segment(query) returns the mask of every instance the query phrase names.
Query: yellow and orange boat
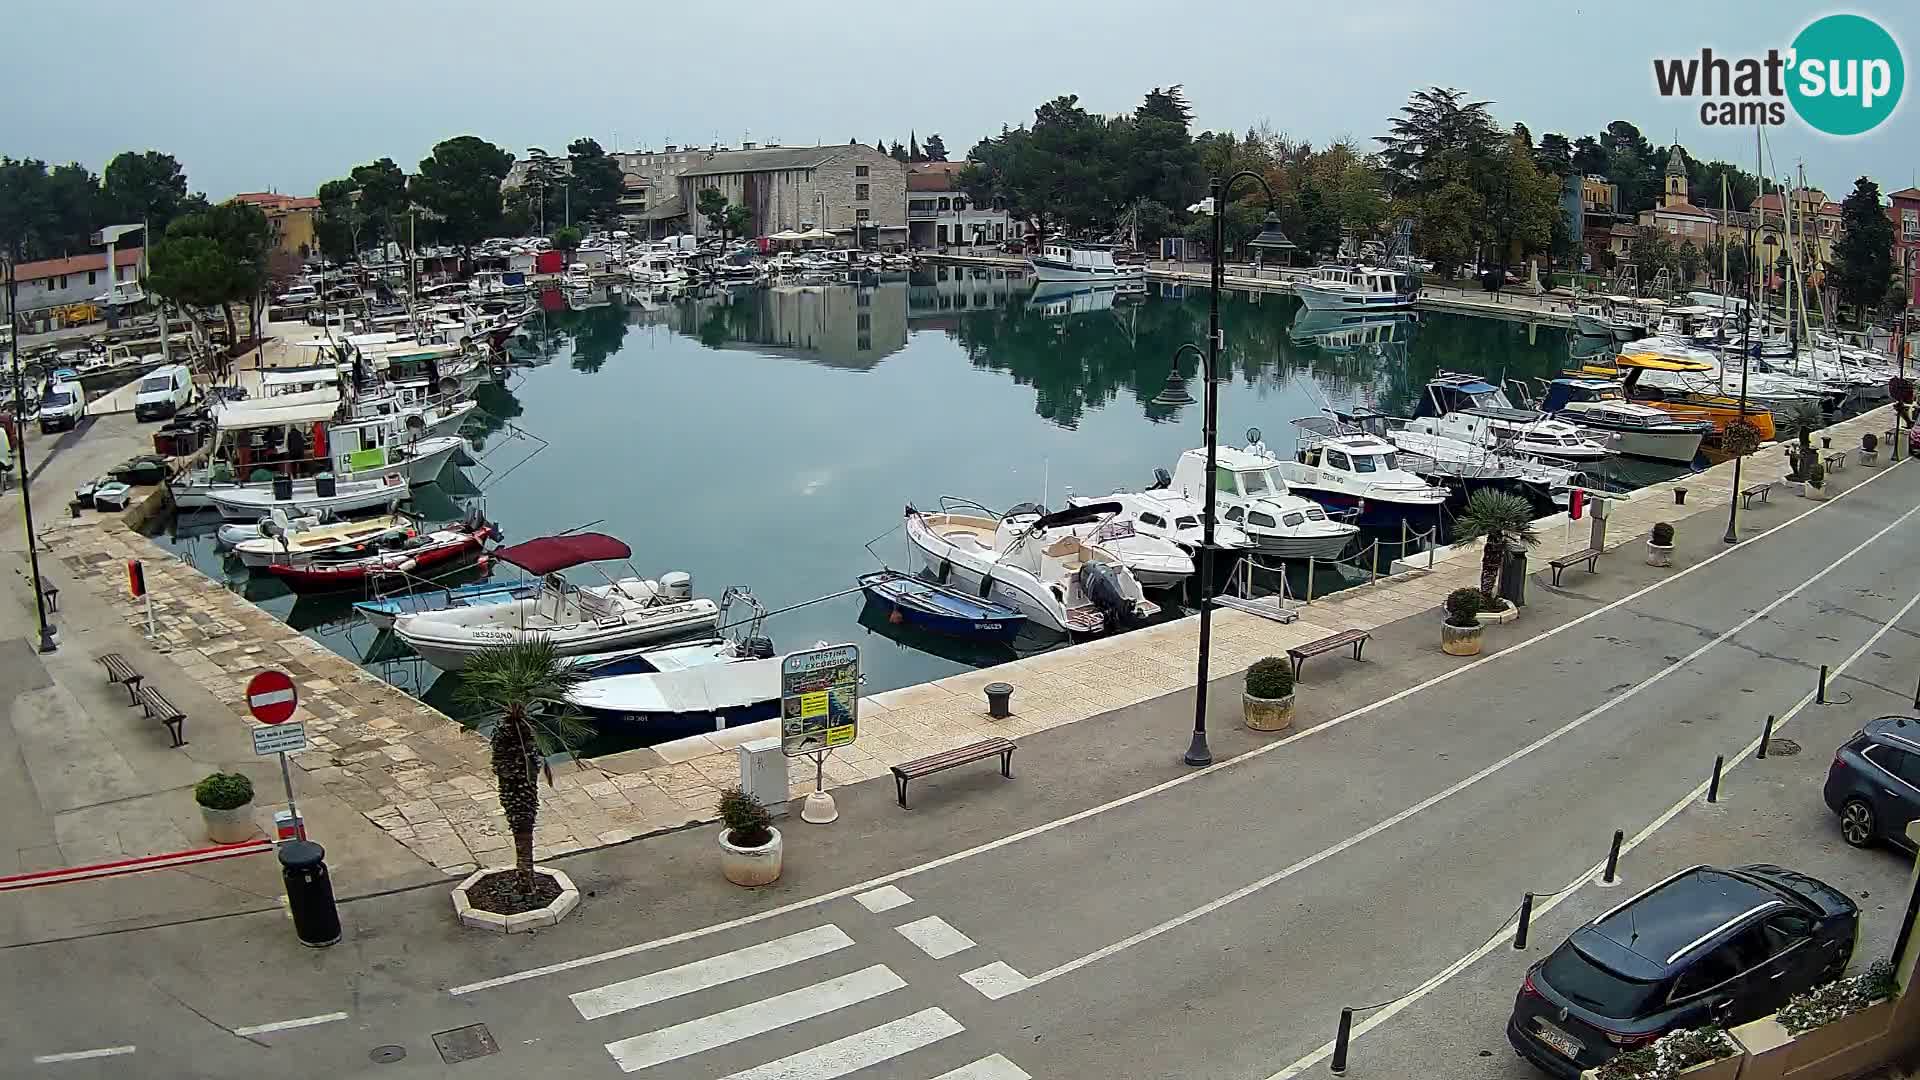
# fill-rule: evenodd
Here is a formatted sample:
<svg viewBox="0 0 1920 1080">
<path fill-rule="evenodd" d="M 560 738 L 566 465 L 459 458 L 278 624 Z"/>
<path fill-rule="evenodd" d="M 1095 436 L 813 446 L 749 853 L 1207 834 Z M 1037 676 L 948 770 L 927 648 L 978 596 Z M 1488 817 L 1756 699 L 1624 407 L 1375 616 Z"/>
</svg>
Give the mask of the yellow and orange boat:
<svg viewBox="0 0 1920 1080">
<path fill-rule="evenodd" d="M 1571 373 L 1585 376 L 1621 379 L 1622 393 L 1628 400 L 1660 409 L 1680 419 L 1710 421 L 1714 426 L 1716 435 L 1724 433 L 1727 426 L 1744 414 L 1737 396 L 1639 385 L 1641 377 L 1647 371 L 1686 373 L 1711 373 L 1714 365 L 1705 362 L 1644 353 L 1614 356 L 1611 364 L 1589 363 Z M 1776 438 L 1774 419 L 1768 407 L 1749 401 L 1744 408 L 1745 420 L 1757 429 L 1761 442 Z"/>
</svg>

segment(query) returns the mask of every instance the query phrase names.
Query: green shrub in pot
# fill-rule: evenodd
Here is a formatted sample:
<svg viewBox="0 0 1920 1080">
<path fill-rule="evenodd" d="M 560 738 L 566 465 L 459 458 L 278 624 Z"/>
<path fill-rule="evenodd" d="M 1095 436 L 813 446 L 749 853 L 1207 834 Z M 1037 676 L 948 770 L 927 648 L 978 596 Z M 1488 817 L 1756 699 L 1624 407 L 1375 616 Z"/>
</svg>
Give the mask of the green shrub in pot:
<svg viewBox="0 0 1920 1080">
<path fill-rule="evenodd" d="M 198 805 L 214 810 L 233 810 L 245 806 L 253 800 L 254 790 L 249 778 L 239 773 L 216 773 L 206 777 L 195 785 L 194 796 Z"/>
<path fill-rule="evenodd" d="M 1451 592 L 1445 600 L 1446 622 L 1450 625 L 1463 628 L 1479 626 L 1476 617 L 1481 611 L 1488 610 L 1486 594 L 1477 588 L 1464 587 Z"/>
<path fill-rule="evenodd" d="M 1651 542 L 1663 547 L 1672 546 L 1675 533 L 1672 524 L 1665 522 L 1659 522 L 1651 530 Z"/>
<path fill-rule="evenodd" d="M 1270 700 L 1284 698 L 1294 693 L 1294 682 L 1290 661 L 1281 657 L 1267 657 L 1251 665 L 1246 674 L 1245 692 L 1252 697 Z"/>
</svg>

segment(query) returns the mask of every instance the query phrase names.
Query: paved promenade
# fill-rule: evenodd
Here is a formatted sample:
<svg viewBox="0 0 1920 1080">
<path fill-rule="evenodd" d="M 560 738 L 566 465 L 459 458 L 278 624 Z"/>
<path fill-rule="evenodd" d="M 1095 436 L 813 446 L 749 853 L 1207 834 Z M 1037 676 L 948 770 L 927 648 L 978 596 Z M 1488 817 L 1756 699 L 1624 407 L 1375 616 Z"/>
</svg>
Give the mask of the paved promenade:
<svg viewBox="0 0 1920 1080">
<path fill-rule="evenodd" d="M 170 670 L 205 689 L 211 703 L 194 727 L 244 734 L 243 687 L 264 666 L 287 669 L 302 686 L 301 718 L 315 737 L 311 751 L 296 756 L 303 787 L 316 787 L 362 816 L 409 855 L 369 878 L 404 872 L 413 858 L 452 876 L 507 859 L 511 847 L 481 737 L 291 629 L 123 525 L 116 516 L 91 515 L 75 520 L 56 518 L 42 530 L 56 578 L 90 593 L 134 630 L 145 629 L 145 609 L 124 595 L 124 564 L 129 557 L 144 560 L 154 598 L 159 633 L 132 658 L 141 671 Z M 892 764 L 996 734 L 1019 739 L 1191 686 L 1195 667 L 1195 619 L 1191 618 L 862 699 L 860 740 L 828 761 L 827 778 L 832 787 L 885 776 Z M 536 851 L 544 859 L 712 818 L 719 790 L 738 779 L 733 745 L 757 732 L 742 731 L 656 750 L 641 750 L 555 771 L 555 789 L 545 794 Z M 1449 591 L 1478 580 L 1479 548 L 1467 545 L 1435 554 L 1432 568 L 1411 571 L 1304 606 L 1292 625 L 1225 609 L 1216 614 L 1212 672 L 1231 688 L 1233 674 L 1261 657 L 1346 628 L 1372 629 L 1435 607 Z M 1642 490 L 1616 504 L 1607 539 L 1616 559 L 1638 559 L 1637 545 L 1654 523 L 1665 519 L 1687 534 L 1724 531 L 1732 465 Z M 1559 517 L 1542 520 L 1535 563 L 1586 544 L 1587 522 L 1564 529 Z M 1856 446 L 1863 431 L 1885 431 L 1891 414 L 1883 409 L 1832 428 L 1835 446 Z M 1013 683 L 1015 716 L 1000 722 L 987 717 L 982 687 L 993 680 Z M 1770 446 L 1746 465 L 1747 482 L 1785 475 L 1784 454 Z M 1758 528 L 1802 508 L 1781 493 L 1754 521 Z M 811 768 L 796 762 L 791 773 L 793 794 L 812 788 Z M 1869 473 L 1856 466 L 1833 479 L 1836 490 Z M 364 884 L 337 870 L 340 887 L 350 892 Z M 1676 486 L 1690 491 L 1684 508 L 1673 503 Z"/>
</svg>

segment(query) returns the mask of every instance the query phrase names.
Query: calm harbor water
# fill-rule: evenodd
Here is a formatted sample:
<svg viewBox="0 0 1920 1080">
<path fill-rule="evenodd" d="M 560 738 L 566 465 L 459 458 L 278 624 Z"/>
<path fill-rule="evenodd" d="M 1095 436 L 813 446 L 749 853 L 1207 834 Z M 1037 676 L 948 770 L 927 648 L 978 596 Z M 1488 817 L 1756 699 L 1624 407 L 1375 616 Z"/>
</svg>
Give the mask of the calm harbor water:
<svg viewBox="0 0 1920 1080">
<path fill-rule="evenodd" d="M 417 500 L 430 515 L 477 505 L 515 541 L 588 524 L 628 541 L 643 576 L 685 569 L 702 596 L 745 584 L 771 609 L 853 587 L 860 572 L 909 562 L 899 525 L 905 503 L 931 507 L 946 494 L 996 507 L 1139 486 L 1201 440 L 1201 408 L 1154 406 L 1178 344 L 1205 340 L 1206 292 L 1151 284 L 1145 297 L 1115 303 L 1112 294 L 1054 295 L 1006 272 L 941 267 L 872 284 L 753 288 L 658 305 L 613 304 L 534 315 L 515 344 L 514 377 L 479 396 L 492 421 L 464 481 L 454 471 Z M 1277 453 L 1292 449 L 1291 419 L 1361 404 L 1404 415 L 1437 369 L 1527 379 L 1556 375 L 1570 357 L 1568 331 L 1488 319 L 1420 313 L 1349 326 L 1313 317 L 1288 296 L 1233 296 L 1222 304 L 1221 441 L 1238 445 L 1257 426 Z M 1010 657 L 933 639 L 905 639 L 852 595 L 776 615 L 767 628 L 781 650 L 849 641 L 859 644 L 869 694 Z M 395 651 L 353 618 L 348 598 L 296 598 L 220 562 L 207 521 L 181 520 L 167 539 L 202 567 L 336 650 L 358 660 Z M 382 674 L 442 705 L 452 681 L 419 662 L 373 663 Z M 1650 475 L 1614 478 L 1630 485 L 1670 476 L 1649 465 Z M 1189 380 L 1199 377 L 1190 355 L 1180 363 Z"/>
</svg>

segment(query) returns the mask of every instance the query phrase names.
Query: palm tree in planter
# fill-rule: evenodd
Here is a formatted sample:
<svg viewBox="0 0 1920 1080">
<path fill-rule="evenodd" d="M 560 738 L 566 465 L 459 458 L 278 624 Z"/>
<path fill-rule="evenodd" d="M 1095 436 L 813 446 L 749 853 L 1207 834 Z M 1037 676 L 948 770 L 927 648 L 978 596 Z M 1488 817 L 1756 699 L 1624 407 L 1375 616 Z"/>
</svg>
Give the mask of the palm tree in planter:
<svg viewBox="0 0 1920 1080">
<path fill-rule="evenodd" d="M 1481 591 L 1485 594 L 1484 611 L 1501 611 L 1510 606 L 1496 598 L 1495 593 L 1504 555 L 1509 551 L 1536 546 L 1541 541 L 1534 525 L 1531 505 L 1527 499 L 1511 493 L 1487 489 L 1475 491 L 1456 521 L 1455 537 L 1463 541 L 1485 537 L 1481 570 Z"/>
<path fill-rule="evenodd" d="M 534 835 L 539 806 L 538 782 L 543 773 L 550 787 L 553 782 L 549 756 L 568 754 L 593 732 L 576 719 L 568 700 L 570 691 L 584 679 L 579 672 L 563 664 L 553 643 L 543 636 L 477 652 L 462 670 L 456 700 L 477 715 L 476 727 L 489 741 L 499 797 L 515 845 L 514 869 L 490 876 L 504 881 L 477 880 L 469 897 L 478 907 L 477 897 L 498 898 L 527 911 L 547 902 L 537 896 L 543 890 L 534 866 Z"/>
</svg>

